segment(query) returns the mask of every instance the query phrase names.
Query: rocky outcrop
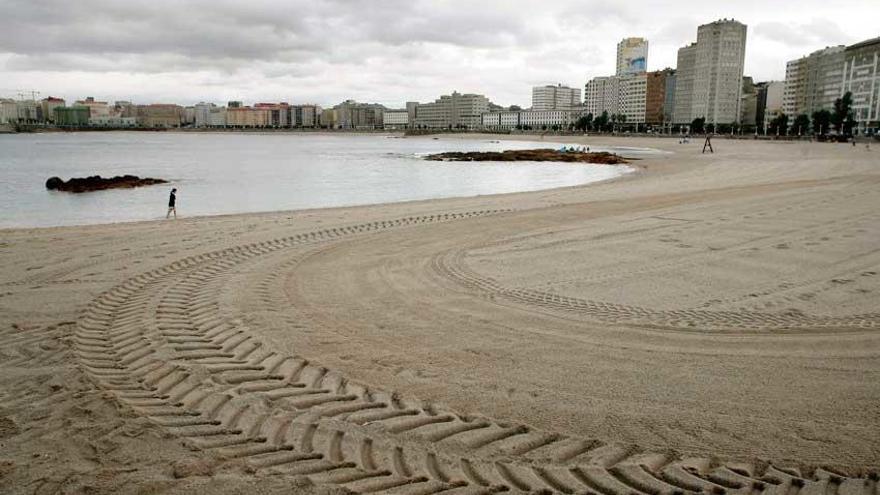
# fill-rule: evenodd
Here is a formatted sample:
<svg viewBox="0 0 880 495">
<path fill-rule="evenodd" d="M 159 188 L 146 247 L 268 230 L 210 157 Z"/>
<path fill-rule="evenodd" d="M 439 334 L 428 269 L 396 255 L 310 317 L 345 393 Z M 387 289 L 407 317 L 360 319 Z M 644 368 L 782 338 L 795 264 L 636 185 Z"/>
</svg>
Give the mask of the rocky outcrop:
<svg viewBox="0 0 880 495">
<path fill-rule="evenodd" d="M 499 161 L 503 162 L 516 161 L 557 162 L 574 162 L 596 164 L 624 164 L 629 162 L 617 154 L 605 152 L 589 152 L 561 151 L 550 149 L 532 149 L 530 150 L 508 150 L 500 152 L 449 152 L 434 154 L 426 156 L 426 160 L 443 161 Z"/>
<path fill-rule="evenodd" d="M 78 193 L 117 188 L 132 188 L 157 184 L 167 183 L 167 180 L 152 178 L 141 178 L 131 175 L 126 175 L 109 178 L 103 178 L 100 176 L 92 176 L 84 178 L 73 178 L 67 181 L 62 180 L 58 177 L 52 177 L 47 180 L 45 184 L 47 189 L 52 190 L 64 191 Z"/>
</svg>

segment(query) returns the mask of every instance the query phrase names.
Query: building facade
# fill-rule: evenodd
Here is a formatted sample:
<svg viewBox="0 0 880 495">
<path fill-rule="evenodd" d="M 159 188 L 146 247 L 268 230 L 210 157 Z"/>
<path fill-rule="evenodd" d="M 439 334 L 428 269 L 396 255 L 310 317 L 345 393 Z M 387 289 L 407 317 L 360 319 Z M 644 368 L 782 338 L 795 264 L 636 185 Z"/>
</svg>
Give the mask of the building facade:
<svg viewBox="0 0 880 495">
<path fill-rule="evenodd" d="M 40 103 L 42 120 L 48 122 L 54 122 L 55 115 L 54 110 L 56 107 L 65 107 L 65 99 L 50 96 L 43 99 Z"/>
<path fill-rule="evenodd" d="M 722 124 L 739 123 L 741 116 L 742 79 L 744 67 L 747 27 L 738 21 L 724 19 L 698 26 L 697 41 L 693 44 L 679 49 L 675 100 L 675 108 L 673 119 L 676 124 L 689 124 L 695 119 L 704 117 L 707 125 L 715 126 Z"/>
<path fill-rule="evenodd" d="M 210 109 L 208 117 L 208 127 L 215 127 L 219 128 L 228 126 L 227 115 L 227 108 L 218 106 Z"/>
<path fill-rule="evenodd" d="M 444 95 L 431 103 L 419 104 L 416 108 L 416 114 L 415 127 L 419 128 L 452 129 L 470 129 L 482 127 L 482 114 L 489 111 L 490 102 L 484 95 L 476 94 L 462 94 L 454 91 L 451 95 Z"/>
<path fill-rule="evenodd" d="M 406 129 L 409 125 L 409 112 L 405 109 L 401 109 L 399 110 L 387 110 L 383 112 L 383 127 L 386 129 Z"/>
<path fill-rule="evenodd" d="M 625 116 L 626 123 L 637 124 L 645 123 L 647 94 L 647 73 L 635 75 L 597 77 L 588 82 L 585 87 L 584 112 L 598 116 L 605 112 L 611 115 L 621 115 Z"/>
<path fill-rule="evenodd" d="M 767 127 L 772 119 L 783 113 L 783 100 L 785 84 L 783 81 L 769 81 L 756 84 L 756 131 L 763 131 L 766 135 Z"/>
<path fill-rule="evenodd" d="M 321 106 L 310 104 L 304 104 L 302 105 L 292 105 L 290 108 L 290 123 L 292 127 L 301 128 L 314 128 L 320 125 Z"/>
<path fill-rule="evenodd" d="M 107 116 L 103 116 L 89 117 L 88 121 L 88 125 L 92 127 L 123 128 L 137 127 L 137 119 L 134 117 L 124 117 L 117 115 L 111 115 Z"/>
<path fill-rule="evenodd" d="M 645 38 L 631 37 L 622 40 L 617 46 L 617 64 L 616 75 L 620 76 L 629 75 L 634 75 L 646 72 L 647 68 L 648 46 L 648 42 Z"/>
<path fill-rule="evenodd" d="M 92 97 L 88 97 L 83 100 L 77 100 L 73 106 L 88 108 L 90 117 L 102 117 L 109 116 L 111 112 L 109 104 L 104 101 L 97 101 Z"/>
<path fill-rule="evenodd" d="M 534 130 L 567 129 L 581 113 L 574 110 L 545 110 L 541 111 L 527 110 L 525 111 L 509 111 L 487 112 L 481 115 L 481 123 L 484 128 L 489 130 L 536 129 Z"/>
<path fill-rule="evenodd" d="M 651 125 L 662 125 L 670 121 L 671 108 L 667 108 L 669 101 L 671 92 L 669 86 L 674 88 L 675 74 L 675 70 L 669 68 L 659 71 L 650 72 L 646 74 L 645 118 L 645 123 Z"/>
<path fill-rule="evenodd" d="M 172 128 L 181 126 L 183 119 L 183 107 L 173 104 L 151 104 L 147 105 L 137 105 L 137 125 L 150 128 Z"/>
<path fill-rule="evenodd" d="M 90 117 L 88 108 L 81 106 L 75 106 L 73 107 L 56 107 L 54 110 L 54 117 L 55 125 L 63 127 L 81 127 L 88 126 Z"/>
<path fill-rule="evenodd" d="M 227 126 L 235 128 L 259 128 L 270 127 L 272 122 L 270 109 L 264 108 L 258 108 L 247 106 L 240 106 L 227 108 Z"/>
<path fill-rule="evenodd" d="M 290 127 L 289 118 L 290 120 L 290 109 L 288 103 L 283 102 L 279 103 L 256 103 L 253 108 L 259 110 L 263 110 L 267 112 L 268 123 L 266 127 L 272 127 L 276 128 L 283 127 Z"/>
<path fill-rule="evenodd" d="M 674 98 L 673 123 L 678 124 L 690 124 L 693 119 L 692 107 L 694 91 L 695 69 L 697 46 L 695 42 L 690 45 L 680 48 L 677 55 L 676 80 Z"/>
<path fill-rule="evenodd" d="M 852 92 L 853 103 L 852 105 L 854 118 L 857 124 L 856 132 L 860 134 L 876 134 L 880 128 L 880 37 L 847 47 L 844 53 L 844 60 L 842 86 L 842 92 Z"/>
<path fill-rule="evenodd" d="M 571 88 L 558 83 L 557 85 L 538 86 L 532 88 L 532 110 L 539 111 L 561 110 L 568 111 L 581 104 L 581 90 L 578 88 Z"/>
<path fill-rule="evenodd" d="M 790 61 L 786 65 L 786 73 L 783 111 L 793 119 L 796 115 L 804 114 L 809 115 L 818 110 L 833 108 L 834 101 L 842 95 L 845 46 L 840 45 L 815 51 L 804 57 Z"/>
<path fill-rule="evenodd" d="M 383 124 L 383 114 L 385 107 L 378 104 L 360 103 L 353 100 L 347 100 L 342 103 L 333 107 L 336 112 L 334 128 L 345 129 L 380 129 Z"/>
<path fill-rule="evenodd" d="M 18 122 L 18 108 L 15 100 L 12 99 L 0 98 L 0 124 L 10 124 Z"/>
</svg>

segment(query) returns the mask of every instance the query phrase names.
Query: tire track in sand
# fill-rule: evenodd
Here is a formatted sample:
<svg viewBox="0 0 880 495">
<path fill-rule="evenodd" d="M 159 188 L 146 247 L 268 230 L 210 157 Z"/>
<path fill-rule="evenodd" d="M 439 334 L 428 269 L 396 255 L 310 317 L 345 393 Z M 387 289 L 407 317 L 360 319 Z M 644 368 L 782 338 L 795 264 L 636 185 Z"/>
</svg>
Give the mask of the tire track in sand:
<svg viewBox="0 0 880 495">
<path fill-rule="evenodd" d="M 832 328 L 843 331 L 858 331 L 880 327 L 880 313 L 870 313 L 839 317 L 824 317 L 795 312 L 716 311 L 699 309 L 662 310 L 572 297 L 534 289 L 504 286 L 491 277 L 484 276 L 470 269 L 464 261 L 465 248 L 436 254 L 432 259 L 431 266 L 436 273 L 462 287 L 486 297 L 497 297 L 544 309 L 574 313 L 606 322 L 687 329 L 769 331 L 776 330 L 804 330 Z"/>
<path fill-rule="evenodd" d="M 188 442 L 191 446 L 230 459 L 242 459 L 255 470 L 275 470 L 311 477 L 315 482 L 338 484 L 357 492 L 432 493 L 491 493 L 501 491 L 533 491 L 614 495 L 673 495 L 704 492 L 752 494 L 762 492 L 784 495 L 806 493 L 876 495 L 877 477 L 851 478 L 823 469 L 807 472 L 766 464 L 726 464 L 713 459 L 682 459 L 670 453 L 644 452 L 637 447 L 562 435 L 478 416 L 466 416 L 358 383 L 299 356 L 284 355 L 268 348 L 243 322 L 225 314 L 218 299 L 226 281 L 239 266 L 270 254 L 292 251 L 351 236 L 420 224 L 497 213 L 486 211 L 410 218 L 323 230 L 189 257 L 132 278 L 97 297 L 79 321 L 73 345 L 81 368 L 102 388 L 111 392 L 121 403 Z"/>
</svg>

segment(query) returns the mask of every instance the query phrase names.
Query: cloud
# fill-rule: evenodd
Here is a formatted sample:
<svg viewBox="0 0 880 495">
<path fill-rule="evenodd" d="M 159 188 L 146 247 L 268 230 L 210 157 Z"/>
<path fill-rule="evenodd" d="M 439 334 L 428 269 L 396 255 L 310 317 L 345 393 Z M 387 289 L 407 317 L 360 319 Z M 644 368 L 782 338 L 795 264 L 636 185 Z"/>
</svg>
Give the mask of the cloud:
<svg viewBox="0 0 880 495">
<path fill-rule="evenodd" d="M 855 41 L 856 39 L 839 27 L 834 21 L 814 19 L 807 23 L 785 22 L 763 22 L 756 25 L 754 29 L 755 35 L 785 45 L 803 47 L 816 47 L 806 49 L 811 50 L 839 44 L 847 44 Z"/>
<path fill-rule="evenodd" d="M 454 90 L 483 93 L 498 103 L 528 106 L 532 85 L 560 82 L 581 88 L 588 78 L 614 72 L 616 43 L 626 36 L 644 36 L 650 40 L 649 70 L 675 65 L 677 48 L 695 39 L 697 24 L 731 16 L 751 25 L 746 67 L 759 80 L 783 75 L 785 61 L 826 45 L 852 42 L 877 35 L 874 20 L 880 16 L 877 0 L 850 0 L 846 12 L 821 0 L 779 1 L 771 11 L 762 0 L 744 0 L 724 5 L 663 0 L 560 0 L 542 3 L 525 0 L 249 0 L 151 0 L 147 2 L 117 0 L 0 0 L 0 69 L 5 87 L 34 87 L 44 92 L 80 98 L 83 92 L 100 98 L 192 102 L 209 99 L 313 101 L 327 105 L 348 97 L 397 105 L 409 100 L 427 101 Z"/>
</svg>

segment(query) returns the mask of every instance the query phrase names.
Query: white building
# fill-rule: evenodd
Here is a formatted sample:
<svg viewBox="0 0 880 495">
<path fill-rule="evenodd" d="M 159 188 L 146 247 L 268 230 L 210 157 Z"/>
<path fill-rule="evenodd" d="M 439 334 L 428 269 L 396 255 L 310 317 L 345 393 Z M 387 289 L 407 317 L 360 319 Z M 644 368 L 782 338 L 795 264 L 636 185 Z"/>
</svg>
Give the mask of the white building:
<svg viewBox="0 0 880 495">
<path fill-rule="evenodd" d="M 597 77 L 588 82 L 585 88 L 584 111 L 593 114 L 595 118 L 605 112 L 610 116 L 615 115 L 624 115 L 627 123 L 640 124 L 645 122 L 645 117 L 647 93 L 647 77 L 646 73 L 635 75 Z"/>
<path fill-rule="evenodd" d="M 18 122 L 18 107 L 15 101 L 11 99 L 0 98 L 0 124 L 5 124 Z"/>
<path fill-rule="evenodd" d="M 617 66 L 616 75 L 620 76 L 629 75 L 634 75 L 646 72 L 647 68 L 648 46 L 648 42 L 645 38 L 631 37 L 622 40 L 617 46 Z"/>
<path fill-rule="evenodd" d="M 89 117 L 89 125 L 96 127 L 107 127 L 116 128 L 135 127 L 137 126 L 136 117 L 124 117 L 116 115 L 108 115 L 102 116 Z"/>
<path fill-rule="evenodd" d="M 875 38 L 850 46 L 846 48 L 843 72 L 842 92 L 852 92 L 853 104 L 853 114 L 858 126 L 856 130 L 859 134 L 872 133 L 877 133 L 880 128 L 880 38 Z"/>
<path fill-rule="evenodd" d="M 40 105 L 35 100 L 16 100 L 17 114 L 18 122 L 29 123 L 34 123 L 40 121 Z"/>
<path fill-rule="evenodd" d="M 488 112 L 490 103 L 486 96 L 478 94 L 462 94 L 454 91 L 451 95 L 444 95 L 431 103 L 419 104 L 416 108 L 416 115 L 415 126 L 426 128 L 467 129 L 481 127 L 482 114 Z"/>
<path fill-rule="evenodd" d="M 845 45 L 840 45 L 815 51 L 804 57 L 790 61 L 786 65 L 786 75 L 784 95 L 783 110 L 791 119 L 800 114 L 812 115 L 813 112 L 823 109 L 831 110 L 836 99 L 843 95 Z"/>
<path fill-rule="evenodd" d="M 213 103 L 200 102 L 194 106 L 194 126 L 198 128 L 210 127 L 210 117 L 212 109 L 217 108 Z"/>
<path fill-rule="evenodd" d="M 400 110 L 386 110 L 383 114 L 383 125 L 385 129 L 404 129 L 408 127 L 409 121 L 409 112 L 405 109 Z"/>
<path fill-rule="evenodd" d="M 569 111 L 573 108 L 581 104 L 581 91 L 577 88 L 572 88 L 559 84 L 555 85 L 550 85 L 533 87 L 532 94 L 532 110 L 538 111 L 557 110 L 562 110 Z"/>
<path fill-rule="evenodd" d="M 678 59 L 674 119 L 675 123 L 686 124 L 697 118 L 705 118 L 708 125 L 729 124 L 739 122 L 747 27 L 743 24 L 734 20 L 723 19 L 711 23 L 699 26 L 696 43 L 679 50 Z"/>
<path fill-rule="evenodd" d="M 226 127 L 228 123 L 227 118 L 227 107 L 214 107 L 210 109 L 208 117 L 208 126 L 213 127 Z"/>
<path fill-rule="evenodd" d="M 528 110 L 526 111 L 512 111 L 490 112 L 482 114 L 481 121 L 484 128 L 492 130 L 509 130 L 519 128 L 541 130 L 552 129 L 555 125 L 558 130 L 568 128 L 580 114 L 580 112 L 568 110 L 550 110 L 540 111 Z"/>
</svg>

